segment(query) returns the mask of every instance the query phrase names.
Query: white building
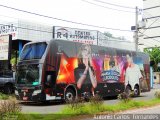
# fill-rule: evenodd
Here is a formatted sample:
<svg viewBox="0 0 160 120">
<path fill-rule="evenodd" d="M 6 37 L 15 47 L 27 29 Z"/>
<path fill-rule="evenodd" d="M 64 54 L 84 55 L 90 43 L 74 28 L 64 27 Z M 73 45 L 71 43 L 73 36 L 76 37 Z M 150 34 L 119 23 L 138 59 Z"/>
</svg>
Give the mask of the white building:
<svg viewBox="0 0 160 120">
<path fill-rule="evenodd" d="M 133 42 L 126 40 L 122 40 L 114 38 L 112 38 L 105 36 L 103 33 L 99 32 L 98 33 L 98 44 L 99 46 L 103 46 L 115 48 L 128 50 L 133 51 L 137 50 L 135 48 L 135 42 Z"/>
<path fill-rule="evenodd" d="M 139 34 L 139 44 L 144 45 L 139 47 L 143 48 L 150 47 L 154 47 L 156 44 L 156 46 L 160 46 L 160 0 L 143 0 L 143 15 L 144 21 L 146 24 L 145 28 L 143 29 L 139 29 L 140 33 Z"/>
<path fill-rule="evenodd" d="M 11 56 L 11 52 L 15 51 L 14 54 L 18 57 L 22 49 L 23 45 L 27 43 L 27 42 L 34 41 L 49 40 L 53 38 L 53 27 L 51 26 L 41 24 L 37 23 L 29 22 L 21 20 L 16 21 L 6 22 L 0 23 L 0 35 L 1 37 L 6 35 L 10 34 L 12 35 L 11 42 L 11 47 L 8 48 L 8 56 Z M 7 69 L 8 65 L 11 66 L 7 63 L 9 63 L 9 58 L 5 57 L 4 56 L 5 53 L 1 53 L 4 51 L 0 49 L 1 56 L 0 59 L 0 69 Z M 1 44 L 1 45 L 3 48 L 5 44 Z M 3 54 L 3 58 L 2 56 Z"/>
</svg>

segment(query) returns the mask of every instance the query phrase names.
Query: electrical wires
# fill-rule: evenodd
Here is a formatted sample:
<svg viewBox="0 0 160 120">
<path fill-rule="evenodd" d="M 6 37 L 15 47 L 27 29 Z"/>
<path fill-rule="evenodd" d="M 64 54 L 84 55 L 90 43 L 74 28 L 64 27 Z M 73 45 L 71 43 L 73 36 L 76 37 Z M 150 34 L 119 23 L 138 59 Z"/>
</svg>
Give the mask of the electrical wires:
<svg viewBox="0 0 160 120">
<path fill-rule="evenodd" d="M 18 26 L 13 25 L 13 27 L 20 28 L 20 29 L 29 30 L 41 32 L 46 33 L 53 34 L 53 30 L 49 31 L 37 29 L 30 28 L 24 27 L 20 27 L 17 25 Z M 107 40 L 108 42 L 111 41 L 119 42 L 130 43 L 135 43 L 130 41 L 124 40 L 117 40 L 109 39 Z M 2 26 L 8 26 L 7 22 L 6 24 L 0 24 Z M 105 40 L 107 39 L 100 38 L 94 38 L 96 39 Z M 8 23 L 11 24 L 11 22 Z M 56 34 L 55 32 L 54 34 Z M 1 16 L 1 15 L 0 14 L 0 16 Z"/>
<path fill-rule="evenodd" d="M 101 5 L 91 2 L 90 2 L 86 0 L 80 0 L 82 1 L 96 6 L 102 7 L 108 9 L 117 11 L 122 12 L 134 13 L 135 15 L 135 12 L 124 10 L 117 9 L 105 6 Z"/>
<path fill-rule="evenodd" d="M 0 7 L 2 7 L 10 9 L 21 12 L 30 14 L 42 17 L 46 18 L 53 19 L 65 22 L 76 24 L 82 25 L 86 26 L 99 28 L 111 30 L 121 31 L 132 32 L 131 30 L 120 29 L 116 28 L 111 28 L 100 26 L 88 24 L 79 22 L 71 21 L 72 20 L 67 20 L 59 18 L 49 16 L 36 13 L 32 12 L 19 9 L 11 7 L 5 5 L 1 5 L 0 3 Z"/>
<path fill-rule="evenodd" d="M 113 6 L 124 8 L 131 9 L 136 9 L 133 7 L 124 6 L 120 5 L 111 3 L 102 1 L 100 0 L 92 0 L 98 2 L 105 4 L 107 4 Z"/>
</svg>

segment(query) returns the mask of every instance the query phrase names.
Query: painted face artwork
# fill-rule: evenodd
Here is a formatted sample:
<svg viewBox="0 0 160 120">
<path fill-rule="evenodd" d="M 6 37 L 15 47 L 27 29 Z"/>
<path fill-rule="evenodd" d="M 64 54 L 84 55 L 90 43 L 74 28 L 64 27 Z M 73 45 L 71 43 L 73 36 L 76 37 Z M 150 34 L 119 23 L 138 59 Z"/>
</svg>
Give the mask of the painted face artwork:
<svg viewBox="0 0 160 120">
<path fill-rule="evenodd" d="M 84 48 L 82 48 L 82 58 L 89 58 L 90 54 L 90 50 L 89 46 L 85 45 L 87 46 L 84 46 Z"/>
<path fill-rule="evenodd" d="M 131 58 L 128 54 L 126 55 L 128 66 L 130 66 L 134 63 L 133 62 L 132 56 Z"/>
<path fill-rule="evenodd" d="M 133 77 L 133 71 L 135 74 L 134 76 L 136 76 L 138 72 L 138 75 L 140 76 L 138 67 L 144 68 L 141 70 L 144 71 L 144 75 L 147 72 L 142 59 L 138 59 L 142 57 L 140 56 L 139 58 L 135 55 L 133 53 L 115 54 L 110 54 L 107 50 L 102 53 L 97 50 L 99 49 L 92 49 L 95 47 L 90 45 L 82 44 L 83 45 L 77 47 L 77 55 L 73 57 L 66 57 L 64 53 L 61 59 L 60 69 L 57 82 L 58 83 L 64 82 L 69 83 L 76 83 L 78 89 L 82 89 L 85 85 L 91 85 L 89 86 L 93 88 L 93 91 L 96 87 L 97 89 L 98 83 L 125 83 L 126 80 L 131 80 L 125 76 L 130 76 L 128 73 L 131 73 L 131 78 Z M 138 77 L 135 79 L 138 81 L 140 77 Z"/>
</svg>

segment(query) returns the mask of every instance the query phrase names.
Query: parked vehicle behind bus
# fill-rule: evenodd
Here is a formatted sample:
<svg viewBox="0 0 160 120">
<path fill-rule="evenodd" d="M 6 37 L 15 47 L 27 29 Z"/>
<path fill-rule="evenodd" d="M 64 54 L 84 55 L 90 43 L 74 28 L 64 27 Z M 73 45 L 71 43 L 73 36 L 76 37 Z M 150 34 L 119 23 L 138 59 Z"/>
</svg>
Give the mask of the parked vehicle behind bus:
<svg viewBox="0 0 160 120">
<path fill-rule="evenodd" d="M 14 93 L 15 83 L 15 72 L 14 72 L 10 70 L 2 70 L 4 71 L 0 71 L 0 91 L 1 91 L 6 94 L 13 94 Z"/>
<path fill-rule="evenodd" d="M 22 51 L 19 62 L 17 68 L 15 95 L 16 95 L 17 99 L 25 101 L 39 101 L 62 100 L 70 101 L 78 97 L 84 97 L 93 96 L 97 94 L 103 97 L 110 96 L 116 96 L 121 93 L 124 92 L 125 88 L 129 91 L 133 90 L 135 95 L 136 96 L 140 95 L 141 91 L 150 91 L 149 74 L 149 56 L 143 53 L 117 49 L 99 46 L 85 44 L 60 40 L 52 40 L 47 42 L 32 42 L 25 45 Z"/>
</svg>

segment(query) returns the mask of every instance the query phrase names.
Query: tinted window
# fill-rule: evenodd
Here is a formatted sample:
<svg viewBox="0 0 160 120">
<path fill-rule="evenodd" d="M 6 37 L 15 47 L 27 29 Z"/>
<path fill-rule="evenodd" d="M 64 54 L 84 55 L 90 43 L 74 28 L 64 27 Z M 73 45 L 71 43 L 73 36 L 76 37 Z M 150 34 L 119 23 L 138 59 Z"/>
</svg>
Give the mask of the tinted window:
<svg viewBox="0 0 160 120">
<path fill-rule="evenodd" d="M 65 41 L 60 40 L 55 42 L 59 43 L 58 44 L 59 46 L 58 50 L 59 49 L 58 51 L 64 52 L 68 57 L 75 57 L 76 55 L 76 48 L 75 44 L 77 43 Z"/>
<path fill-rule="evenodd" d="M 16 74 L 17 79 L 17 83 L 22 84 L 36 84 L 34 83 L 39 81 L 39 65 L 35 64 L 37 65 L 23 65 L 18 67 L 17 72 L 17 76 Z"/>
<path fill-rule="evenodd" d="M 30 44 L 26 45 L 21 54 L 20 59 L 21 60 L 37 59 L 41 59 L 41 58 L 43 55 L 46 49 L 47 44 L 43 42 L 39 43 Z"/>
<path fill-rule="evenodd" d="M 13 76 L 13 72 L 9 71 L 4 71 L 0 72 L 0 77 L 7 78 L 12 78 Z"/>
</svg>

